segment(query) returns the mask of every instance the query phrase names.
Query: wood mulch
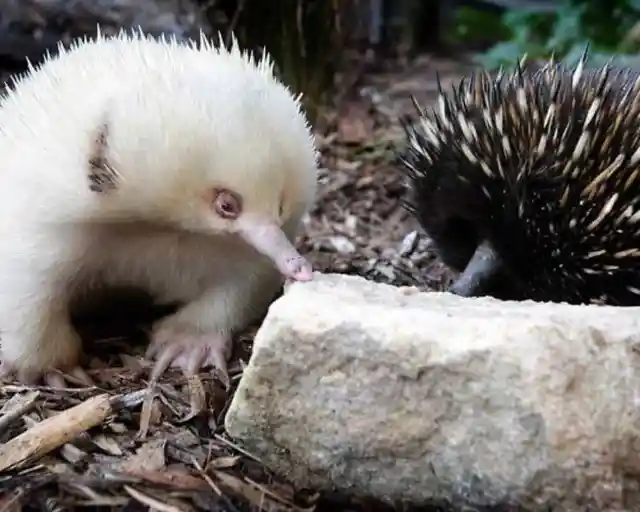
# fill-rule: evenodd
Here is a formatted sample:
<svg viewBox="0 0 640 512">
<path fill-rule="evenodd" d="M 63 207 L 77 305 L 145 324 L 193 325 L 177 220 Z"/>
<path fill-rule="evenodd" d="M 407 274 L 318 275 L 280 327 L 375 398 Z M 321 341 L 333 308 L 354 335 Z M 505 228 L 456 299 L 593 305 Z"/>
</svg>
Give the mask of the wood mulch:
<svg viewBox="0 0 640 512">
<path fill-rule="evenodd" d="M 147 325 L 121 326 L 110 320 L 85 328 L 90 374 L 98 386 L 61 389 L 30 387 L 10 383 L 0 386 L 0 512 L 24 510 L 59 511 L 77 509 L 101 510 L 214 511 L 255 511 L 388 510 L 380 504 L 338 501 L 310 490 L 294 490 L 231 440 L 224 431 L 223 418 L 250 354 L 254 327 L 240 336 L 230 368 L 231 388 L 226 391 L 211 372 L 187 382 L 180 374 L 168 372 L 154 390 L 148 388 L 148 363 L 143 358 Z M 436 70 L 444 84 L 466 72 L 465 67 L 453 60 L 422 57 L 410 65 L 367 74 L 340 107 L 325 112 L 317 135 L 322 154 L 319 200 L 307 220 L 299 245 L 320 271 L 359 274 L 373 280 L 396 284 L 417 284 L 428 289 L 442 289 L 451 277 L 429 250 L 428 243 L 402 208 L 403 182 L 394 164 L 393 146 L 403 141 L 396 122 L 400 112 L 411 112 L 409 94 L 416 94 L 424 103 L 434 99 Z"/>
</svg>

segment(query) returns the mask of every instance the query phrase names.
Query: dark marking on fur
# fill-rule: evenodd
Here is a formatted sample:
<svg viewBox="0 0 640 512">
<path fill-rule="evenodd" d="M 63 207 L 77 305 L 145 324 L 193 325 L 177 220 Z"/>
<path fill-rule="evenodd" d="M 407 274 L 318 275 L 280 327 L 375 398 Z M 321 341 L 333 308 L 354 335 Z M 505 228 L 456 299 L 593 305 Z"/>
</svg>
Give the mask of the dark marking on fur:
<svg viewBox="0 0 640 512">
<path fill-rule="evenodd" d="M 92 149 L 88 163 L 88 169 L 89 187 L 91 191 L 100 194 L 106 194 L 116 189 L 119 182 L 119 175 L 115 168 L 111 166 L 106 156 L 108 141 L 108 123 L 103 123 L 98 130 L 96 138 L 93 142 Z"/>
</svg>

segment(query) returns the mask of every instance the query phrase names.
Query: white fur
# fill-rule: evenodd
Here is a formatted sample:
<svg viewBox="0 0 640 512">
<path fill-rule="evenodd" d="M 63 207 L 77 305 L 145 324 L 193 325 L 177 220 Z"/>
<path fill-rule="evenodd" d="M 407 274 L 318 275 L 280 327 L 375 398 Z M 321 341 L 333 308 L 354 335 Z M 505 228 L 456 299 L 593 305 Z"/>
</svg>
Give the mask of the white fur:
<svg viewBox="0 0 640 512">
<path fill-rule="evenodd" d="M 243 195 L 244 212 L 276 220 L 293 241 L 301 219 L 314 200 L 316 185 L 316 151 L 298 99 L 274 78 L 269 57 L 257 61 L 234 44 L 231 50 L 212 46 L 202 37 L 199 44 L 183 44 L 120 32 L 117 37 L 82 40 L 19 79 L 0 105 L 0 319 L 2 358 L 20 371 L 41 374 L 49 369 L 71 367 L 78 363 L 79 341 L 68 320 L 68 303 L 85 292 L 106 285 L 133 285 L 148 289 L 162 301 L 185 300 L 185 307 L 159 324 L 158 329 L 187 329 L 226 336 L 263 312 L 283 280 L 271 262 L 229 232 L 234 232 L 233 224 L 215 216 L 200 194 L 210 187 L 220 186 L 236 190 Z M 108 126 L 107 157 L 121 177 L 117 190 L 101 195 L 90 191 L 87 170 L 92 141 L 102 122 Z"/>
</svg>

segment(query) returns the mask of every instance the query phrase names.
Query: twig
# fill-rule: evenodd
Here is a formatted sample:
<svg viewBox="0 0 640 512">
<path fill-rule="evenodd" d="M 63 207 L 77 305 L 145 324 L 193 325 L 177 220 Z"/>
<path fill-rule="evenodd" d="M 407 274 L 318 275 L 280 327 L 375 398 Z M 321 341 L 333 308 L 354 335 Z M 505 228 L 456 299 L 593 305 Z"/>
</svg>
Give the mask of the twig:
<svg viewBox="0 0 640 512">
<path fill-rule="evenodd" d="M 128 395 L 111 397 L 107 394 L 102 394 L 88 399 L 80 404 L 59 413 L 38 423 L 21 434 L 0 446 L 0 472 L 13 468 L 27 461 L 38 459 L 74 439 L 84 432 L 100 424 L 118 408 L 138 403 L 142 398 L 139 391 Z"/>
<path fill-rule="evenodd" d="M 29 386 L 9 384 L 3 384 L 1 390 L 5 393 L 17 393 L 27 391 L 42 391 L 62 393 L 80 393 L 84 392 L 95 391 L 96 387 L 95 386 L 89 387 L 77 387 L 69 388 L 55 387 L 44 385 Z"/>
<path fill-rule="evenodd" d="M 145 388 L 137 391 L 122 395 L 113 396 L 110 400 L 111 406 L 113 410 L 126 409 L 130 409 L 142 403 L 150 393 L 150 390 Z"/>
<path fill-rule="evenodd" d="M 234 512 L 240 512 L 231 502 L 228 498 L 215 483 L 211 478 L 204 470 L 194 457 L 191 461 L 198 471 L 200 475 L 211 488 L 218 496 L 222 500 L 223 500 L 229 509 Z"/>
<path fill-rule="evenodd" d="M 4 405 L 3 410 L 9 406 L 9 408 L 0 418 L 0 433 L 2 433 L 16 420 L 32 409 L 35 405 L 37 400 L 40 395 L 39 391 L 32 391 L 24 395 L 16 395 Z M 11 403 L 15 398 L 16 404 Z"/>
<path fill-rule="evenodd" d="M 155 498 L 141 492 L 141 491 L 127 485 L 123 487 L 129 495 L 141 503 L 148 506 L 152 510 L 157 510 L 161 512 L 183 512 L 180 508 L 167 504 Z"/>
<path fill-rule="evenodd" d="M 231 448 L 237 451 L 248 458 L 253 460 L 259 464 L 264 465 L 264 463 L 256 456 L 240 447 L 240 446 L 225 438 L 219 434 L 215 433 L 213 437 L 217 440 L 221 442 Z"/>
</svg>

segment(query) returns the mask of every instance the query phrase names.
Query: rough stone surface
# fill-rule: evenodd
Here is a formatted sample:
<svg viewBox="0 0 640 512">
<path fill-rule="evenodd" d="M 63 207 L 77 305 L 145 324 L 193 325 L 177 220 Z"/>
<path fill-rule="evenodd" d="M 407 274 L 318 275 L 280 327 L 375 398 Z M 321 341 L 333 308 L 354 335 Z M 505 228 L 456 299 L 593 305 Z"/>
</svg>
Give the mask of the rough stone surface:
<svg viewBox="0 0 640 512">
<path fill-rule="evenodd" d="M 227 431 L 237 442 L 299 486 L 337 490 L 391 500 L 421 503 L 444 499 L 481 505 L 518 504 L 528 510 L 639 510 L 640 440 L 640 316 L 636 308 L 502 302 L 488 298 L 466 299 L 444 293 L 427 293 L 370 282 L 358 277 L 316 274 L 315 281 L 290 285 L 283 296 L 273 303 L 255 341 L 254 351 L 225 420 Z"/>
</svg>

